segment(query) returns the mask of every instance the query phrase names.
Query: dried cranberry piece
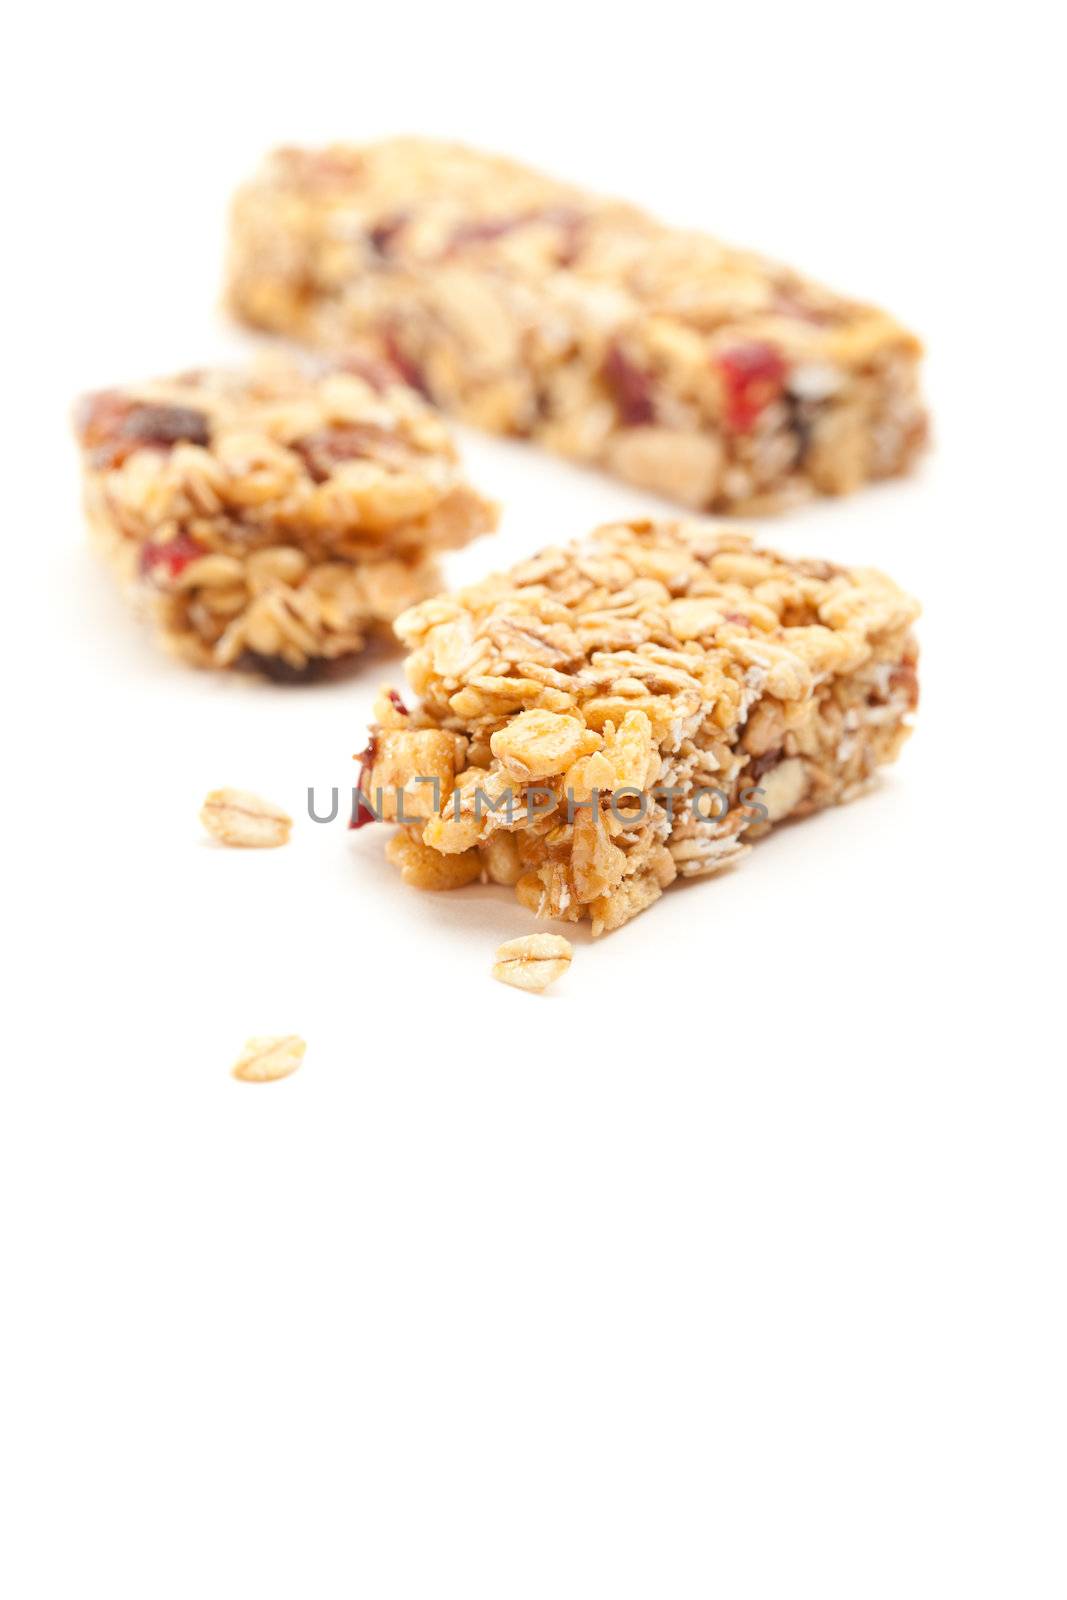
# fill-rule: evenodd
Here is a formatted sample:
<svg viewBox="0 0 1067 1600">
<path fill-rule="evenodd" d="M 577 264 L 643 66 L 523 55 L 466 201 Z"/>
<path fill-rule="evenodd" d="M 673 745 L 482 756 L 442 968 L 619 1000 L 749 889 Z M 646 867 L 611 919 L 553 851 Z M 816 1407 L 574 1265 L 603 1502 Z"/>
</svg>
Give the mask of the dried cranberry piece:
<svg viewBox="0 0 1067 1600">
<path fill-rule="evenodd" d="M 752 341 L 734 347 L 719 354 L 716 363 L 724 381 L 726 401 L 726 423 L 734 432 L 747 432 L 752 429 L 764 408 L 778 398 L 783 391 L 788 368 L 778 349 L 762 341 Z"/>
<path fill-rule="evenodd" d="M 86 398 L 80 406 L 76 422 L 82 444 L 89 451 L 92 464 L 97 468 L 106 469 L 122 465 L 129 456 L 142 447 L 155 446 L 167 448 L 182 440 L 205 446 L 210 443 L 210 427 L 205 413 L 191 407 L 136 402 L 116 391 L 104 391 Z"/>
<path fill-rule="evenodd" d="M 405 717 L 411 714 L 396 690 L 391 688 L 386 691 L 386 697 L 397 712 Z"/>
<path fill-rule="evenodd" d="M 357 782 L 357 792 L 349 827 L 352 831 L 358 829 L 378 820 L 372 808 L 365 803 L 363 796 L 367 789 L 377 752 L 377 734 L 372 732 L 367 745 L 360 757 L 361 762 Z"/>
<path fill-rule="evenodd" d="M 122 424 L 123 435 L 139 443 L 171 445 L 184 441 L 206 447 L 210 442 L 210 429 L 206 415 L 195 408 L 157 404 L 136 405 Z"/>
<path fill-rule="evenodd" d="M 157 582 L 163 579 L 176 580 L 190 563 L 201 558 L 208 553 L 187 533 L 183 531 L 164 544 L 145 544 L 141 549 L 139 567 L 142 576 Z"/>
<path fill-rule="evenodd" d="M 651 379 L 645 370 L 633 362 L 614 341 L 609 347 L 601 369 L 602 378 L 611 392 L 619 411 L 621 421 L 628 426 L 638 426 L 650 423 L 654 420 L 655 412 Z"/>
<path fill-rule="evenodd" d="M 358 794 L 355 807 L 349 823 L 349 830 L 357 830 L 378 820 L 373 810 L 367 806 Z"/>
<path fill-rule="evenodd" d="M 349 824 L 349 830 L 357 830 L 379 819 L 371 808 L 366 805 L 361 795 L 357 793 L 355 806 Z"/>
</svg>

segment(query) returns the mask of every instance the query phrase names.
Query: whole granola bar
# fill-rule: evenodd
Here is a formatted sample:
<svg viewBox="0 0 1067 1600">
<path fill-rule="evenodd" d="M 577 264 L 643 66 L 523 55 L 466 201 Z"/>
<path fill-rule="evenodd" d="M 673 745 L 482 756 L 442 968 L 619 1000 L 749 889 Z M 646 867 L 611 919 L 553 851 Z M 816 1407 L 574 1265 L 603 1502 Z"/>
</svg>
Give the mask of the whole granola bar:
<svg viewBox="0 0 1067 1600">
<path fill-rule="evenodd" d="M 838 494 L 906 470 L 923 441 L 927 422 L 916 388 L 920 343 L 884 313 L 827 290 L 791 270 L 702 235 L 669 228 L 630 206 L 584 193 L 503 159 L 422 139 L 400 139 L 362 148 L 282 149 L 237 196 L 233 213 L 229 299 L 246 322 L 332 347 L 364 342 L 392 357 L 410 382 L 439 404 L 481 428 L 531 439 L 695 508 L 767 510 L 819 493 Z"/>
<path fill-rule="evenodd" d="M 245 373 L 203 371 L 89 395 L 77 407 L 76 429 L 83 453 L 86 507 L 92 529 L 170 650 L 196 666 L 254 667 L 279 677 L 304 675 L 323 662 L 350 656 L 408 606 L 441 587 L 433 553 L 462 543 L 494 526 L 495 509 L 463 481 L 448 431 L 387 363 L 363 364 L 311 374 L 275 365 Z"/>
<path fill-rule="evenodd" d="M 695 523 L 640 522 L 605 526 L 580 545 L 553 549 L 471 588 L 424 602 L 398 618 L 396 632 L 411 649 L 406 671 L 421 704 L 409 710 L 394 691 L 381 694 L 364 763 L 355 826 L 378 817 L 403 823 L 388 846 L 406 881 L 429 888 L 456 888 L 478 878 L 514 885 L 519 901 L 543 917 L 592 921 L 594 934 L 615 929 L 651 904 L 675 878 L 708 875 L 735 861 L 775 823 L 853 798 L 899 753 L 918 695 L 913 624 L 919 606 L 879 572 L 781 556 L 754 546 L 744 534 Z"/>
</svg>

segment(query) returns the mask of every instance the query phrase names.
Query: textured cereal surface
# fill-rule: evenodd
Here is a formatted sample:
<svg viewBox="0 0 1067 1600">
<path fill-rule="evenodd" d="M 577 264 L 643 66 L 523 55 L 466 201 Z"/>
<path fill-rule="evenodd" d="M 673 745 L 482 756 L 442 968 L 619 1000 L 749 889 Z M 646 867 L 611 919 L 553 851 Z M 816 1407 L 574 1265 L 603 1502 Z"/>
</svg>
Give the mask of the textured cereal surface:
<svg viewBox="0 0 1067 1600">
<path fill-rule="evenodd" d="M 360 785 L 378 815 L 404 818 L 406 843 L 389 849 L 409 881 L 436 888 L 434 861 L 457 863 L 456 886 L 476 876 L 513 886 L 520 901 L 543 917 L 592 921 L 594 934 L 617 928 L 654 902 L 676 878 L 709 875 L 738 860 L 776 822 L 855 797 L 901 749 L 918 696 L 915 602 L 879 572 L 789 557 L 756 547 L 745 534 L 700 523 L 637 522 L 605 526 L 579 545 L 552 549 L 475 586 L 422 603 L 399 617 L 396 631 L 410 649 L 406 673 L 421 703 L 398 711 L 399 696 L 380 695 Z M 437 809 L 429 815 L 426 799 L 433 776 Z"/>
<path fill-rule="evenodd" d="M 434 554 L 492 528 L 496 510 L 464 482 L 446 428 L 386 363 L 362 364 L 313 373 L 271 363 L 244 373 L 201 371 L 88 396 L 77 408 L 76 427 L 83 453 L 86 503 L 91 527 L 167 648 L 202 667 L 252 666 L 285 678 L 353 653 L 403 609 L 440 586 Z"/>
<path fill-rule="evenodd" d="M 661 223 L 624 203 L 593 196 L 491 155 L 421 139 L 400 139 L 360 148 L 278 151 L 235 199 L 228 298 L 243 320 L 332 348 L 365 346 L 388 356 L 421 392 L 479 427 L 535 440 L 696 509 L 769 510 L 818 493 L 837 494 L 906 470 L 924 439 L 926 417 L 917 390 L 919 341 L 883 312 L 825 289 L 787 267 Z"/>
</svg>

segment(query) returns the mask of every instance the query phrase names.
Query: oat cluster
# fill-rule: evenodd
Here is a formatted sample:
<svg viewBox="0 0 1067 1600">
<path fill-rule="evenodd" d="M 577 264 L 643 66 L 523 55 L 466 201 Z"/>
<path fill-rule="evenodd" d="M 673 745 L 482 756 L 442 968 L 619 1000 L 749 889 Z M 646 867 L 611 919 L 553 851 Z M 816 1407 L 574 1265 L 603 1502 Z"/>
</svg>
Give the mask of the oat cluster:
<svg viewBox="0 0 1067 1600">
<path fill-rule="evenodd" d="M 693 522 L 635 522 L 605 526 L 582 544 L 553 549 L 474 586 L 421 603 L 398 618 L 396 631 L 409 648 L 407 675 L 420 703 L 409 710 L 394 691 L 380 695 L 362 772 L 363 822 L 375 814 L 405 822 L 387 848 L 407 882 L 429 889 L 456 888 L 480 878 L 513 886 L 520 901 L 542 917 L 591 921 L 594 934 L 616 929 L 648 906 L 677 878 L 710 875 L 736 860 L 774 824 L 856 796 L 901 748 L 917 698 L 916 603 L 878 572 L 792 558 L 758 548 L 743 534 Z"/>
<path fill-rule="evenodd" d="M 91 526 L 168 649 L 196 666 L 254 667 L 280 677 L 303 675 L 326 662 L 350 656 L 402 610 L 441 586 L 434 555 L 493 527 L 496 510 L 464 483 L 447 429 L 387 364 L 352 361 L 347 369 L 311 373 L 271 364 L 244 374 L 204 371 L 89 396 L 80 404 L 75 422 L 83 452 L 86 503 Z"/>
<path fill-rule="evenodd" d="M 835 294 L 786 267 L 658 222 L 629 205 L 596 197 L 491 155 L 421 139 L 400 139 L 365 147 L 278 151 L 235 199 L 228 299 L 247 323 L 336 349 L 360 342 L 392 360 L 408 381 L 461 418 L 492 431 L 531 439 L 697 509 L 768 510 L 820 493 L 837 494 L 907 469 L 923 440 L 927 423 L 917 389 L 919 342 L 885 313 Z"/>
</svg>

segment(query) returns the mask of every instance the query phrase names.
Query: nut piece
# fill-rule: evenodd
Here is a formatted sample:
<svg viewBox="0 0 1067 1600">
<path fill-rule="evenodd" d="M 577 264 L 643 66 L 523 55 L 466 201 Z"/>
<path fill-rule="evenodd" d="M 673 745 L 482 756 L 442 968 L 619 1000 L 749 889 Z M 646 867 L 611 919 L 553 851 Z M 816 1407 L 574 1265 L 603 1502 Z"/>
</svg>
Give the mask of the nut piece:
<svg viewBox="0 0 1067 1600">
<path fill-rule="evenodd" d="M 714 435 L 686 433 L 658 427 L 642 427 L 618 432 L 608 451 L 608 465 L 620 476 L 631 483 L 698 509 L 708 506 L 717 492 L 723 461 L 722 445 Z"/>
<path fill-rule="evenodd" d="M 252 793 L 237 789 L 225 788 L 211 792 L 207 797 L 200 812 L 201 821 L 209 833 L 225 845 L 246 848 L 273 848 L 287 843 L 293 820 L 280 808 Z"/>
<path fill-rule="evenodd" d="M 239 1080 L 249 1082 L 269 1082 L 289 1076 L 302 1064 L 306 1050 L 306 1043 L 298 1035 L 276 1037 L 268 1036 L 250 1038 L 232 1069 L 232 1075 Z"/>
<path fill-rule="evenodd" d="M 802 759 L 794 757 L 780 762 L 766 773 L 760 781 L 762 802 L 767 812 L 767 822 L 774 823 L 782 820 L 793 812 L 806 795 L 809 785 L 806 766 Z"/>
<path fill-rule="evenodd" d="M 518 938 L 504 943 L 497 949 L 492 975 L 503 983 L 532 992 L 542 992 L 566 971 L 572 959 L 572 948 L 567 939 L 561 936 L 541 933 Z"/>
</svg>

